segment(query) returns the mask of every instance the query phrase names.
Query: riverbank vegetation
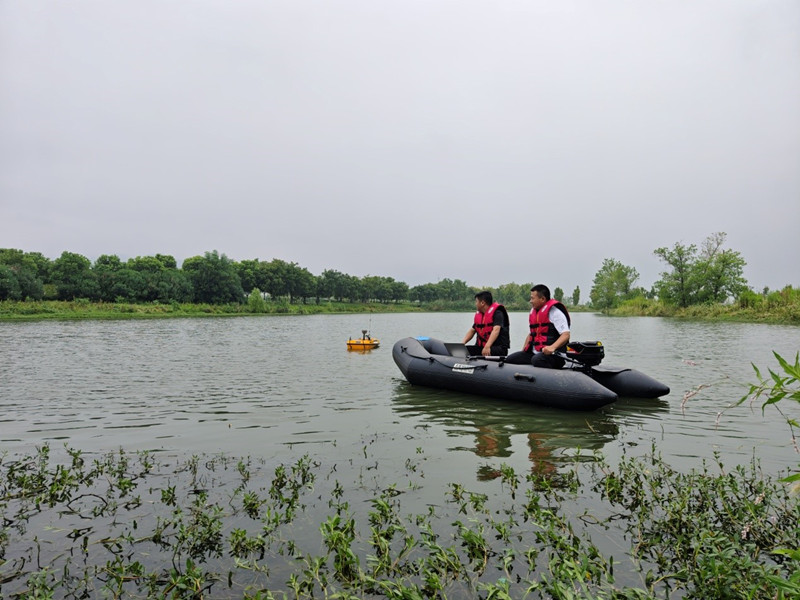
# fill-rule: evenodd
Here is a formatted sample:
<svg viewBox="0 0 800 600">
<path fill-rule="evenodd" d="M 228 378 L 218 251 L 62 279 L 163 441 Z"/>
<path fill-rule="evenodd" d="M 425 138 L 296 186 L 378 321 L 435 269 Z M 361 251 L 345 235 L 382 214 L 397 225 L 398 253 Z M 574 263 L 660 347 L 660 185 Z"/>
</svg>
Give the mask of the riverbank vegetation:
<svg viewBox="0 0 800 600">
<path fill-rule="evenodd" d="M 622 301 L 612 308 L 606 309 L 604 313 L 615 316 L 653 316 L 708 320 L 773 323 L 778 324 L 800 324 L 800 289 L 788 286 L 783 289 L 760 294 L 747 290 L 740 295 L 735 302 L 697 304 L 685 307 L 681 307 L 658 300 L 639 296 Z"/>
<path fill-rule="evenodd" d="M 771 291 L 767 288 L 759 292 L 750 289 L 742 275 L 745 260 L 740 253 L 724 247 L 726 233 L 715 233 L 708 237 L 699 248 L 693 244 L 676 243 L 672 248 L 658 248 L 654 252 L 668 267 L 649 291 L 635 285 L 639 275 L 637 270 L 614 259 L 605 259 L 601 268 L 596 274 L 590 294 L 592 307 L 607 314 L 621 316 L 657 316 L 683 318 L 800 324 L 800 290 L 788 285 L 779 291 Z"/>
<path fill-rule="evenodd" d="M 329 268 L 316 276 L 296 263 L 275 259 L 268 262 L 259 259 L 235 261 L 215 251 L 186 259 L 180 267 L 172 256 L 159 254 L 122 260 L 117 255 L 102 255 L 92 263 L 88 258 L 68 251 L 53 261 L 39 253 L 0 248 L 0 319 L 71 318 L 118 318 L 255 314 L 310 314 L 331 312 L 466 311 L 474 309 L 474 294 L 481 289 L 455 278 L 413 286 L 386 276 L 355 277 Z M 741 273 L 746 261 L 738 252 L 724 247 L 725 233 L 710 235 L 700 247 L 678 243 L 671 248 L 658 248 L 653 253 L 669 266 L 649 291 L 636 285 L 639 271 L 612 258 L 605 258 L 594 279 L 588 302 L 583 302 L 579 285 L 569 293 L 558 286 L 551 287 L 553 297 L 560 299 L 573 311 L 592 310 L 617 315 L 644 315 L 789 323 L 800 323 L 800 291 L 788 286 L 778 292 L 765 289 L 759 292 L 749 289 Z M 510 310 L 528 310 L 531 283 L 510 283 L 487 289 Z"/>
<path fill-rule="evenodd" d="M 317 304 L 304 304 L 279 301 L 264 302 L 255 306 L 248 303 L 203 304 L 174 302 L 167 304 L 158 303 L 92 302 L 80 299 L 75 301 L 0 301 L 0 321 L 57 320 L 72 320 L 93 319 L 112 320 L 164 318 L 220 317 L 264 315 L 292 315 L 409 312 L 421 311 L 420 306 L 407 303 L 377 305 L 368 303 L 324 302 Z"/>
</svg>

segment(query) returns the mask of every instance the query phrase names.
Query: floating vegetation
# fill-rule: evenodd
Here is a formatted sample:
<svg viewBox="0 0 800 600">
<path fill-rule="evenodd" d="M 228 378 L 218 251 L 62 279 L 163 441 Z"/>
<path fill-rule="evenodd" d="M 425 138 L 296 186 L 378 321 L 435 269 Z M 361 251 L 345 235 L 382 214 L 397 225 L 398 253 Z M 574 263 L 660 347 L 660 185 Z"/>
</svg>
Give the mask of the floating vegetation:
<svg viewBox="0 0 800 600">
<path fill-rule="evenodd" d="M 292 463 L 271 464 L 262 459 L 200 456 L 178 459 L 146 452 L 117 452 L 91 457 L 68 447 L 56 457 L 47 445 L 28 456 L 1 458 L 0 591 L 5 598 L 476 598 L 788 598 L 800 595 L 800 557 L 785 548 L 800 548 L 800 504 L 783 485 L 761 474 L 756 463 L 727 471 L 719 459 L 698 472 L 676 473 L 654 453 L 646 458 L 625 458 L 612 470 L 600 457 L 588 467 L 583 462 L 560 472 L 519 474 L 504 464 L 500 476 L 477 491 L 451 483 L 438 504 L 422 498 L 424 456 L 406 461 L 405 481 L 387 485 L 351 460 L 328 465 L 303 455 Z"/>
</svg>

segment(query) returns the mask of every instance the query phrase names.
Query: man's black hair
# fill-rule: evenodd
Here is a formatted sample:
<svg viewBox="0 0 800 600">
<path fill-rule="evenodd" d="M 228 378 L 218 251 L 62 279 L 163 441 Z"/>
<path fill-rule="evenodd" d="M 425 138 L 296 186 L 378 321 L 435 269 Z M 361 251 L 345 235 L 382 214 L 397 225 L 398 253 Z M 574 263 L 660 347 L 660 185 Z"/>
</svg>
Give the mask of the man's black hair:
<svg viewBox="0 0 800 600">
<path fill-rule="evenodd" d="M 536 291 L 538 295 L 542 297 L 547 301 L 551 300 L 551 296 L 549 288 L 543 284 L 537 284 L 532 287 L 530 291 Z"/>
<path fill-rule="evenodd" d="M 484 301 L 485 303 L 489 305 L 493 304 L 493 297 L 491 292 L 485 290 L 479 292 L 474 295 L 475 299 Z"/>
</svg>

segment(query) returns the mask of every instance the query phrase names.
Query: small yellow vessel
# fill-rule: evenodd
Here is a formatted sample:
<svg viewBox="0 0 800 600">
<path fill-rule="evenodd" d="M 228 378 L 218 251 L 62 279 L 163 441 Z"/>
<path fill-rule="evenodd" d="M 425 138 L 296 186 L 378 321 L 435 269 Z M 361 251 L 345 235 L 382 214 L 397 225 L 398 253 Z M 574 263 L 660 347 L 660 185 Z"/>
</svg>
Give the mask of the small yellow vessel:
<svg viewBox="0 0 800 600">
<path fill-rule="evenodd" d="M 379 347 L 380 340 L 371 338 L 367 330 L 362 330 L 362 337 L 358 339 L 348 339 L 347 344 L 348 350 L 355 350 L 359 351 L 370 350 Z"/>
</svg>

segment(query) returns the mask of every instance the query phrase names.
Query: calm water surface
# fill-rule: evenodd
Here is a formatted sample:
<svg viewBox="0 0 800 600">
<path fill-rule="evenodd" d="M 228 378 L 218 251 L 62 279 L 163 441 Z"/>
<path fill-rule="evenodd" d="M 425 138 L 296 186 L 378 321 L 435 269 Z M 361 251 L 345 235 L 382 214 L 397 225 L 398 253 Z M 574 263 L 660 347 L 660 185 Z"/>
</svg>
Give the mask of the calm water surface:
<svg viewBox="0 0 800 600">
<path fill-rule="evenodd" d="M 369 454 L 399 472 L 406 457 L 425 452 L 427 476 L 470 480 L 491 478 L 503 462 L 517 468 L 554 468 L 576 454 L 589 455 L 597 449 L 612 461 L 624 453 L 644 453 L 655 445 L 676 468 L 690 468 L 719 452 L 726 464 L 748 462 L 755 452 L 768 471 L 799 463 L 785 419 L 772 410 L 742 407 L 719 413 L 745 393 L 741 383 L 755 381 L 751 361 L 763 369 L 777 366 L 772 350 L 792 359 L 800 346 L 800 328 L 754 324 L 695 323 L 652 318 L 610 318 L 584 313 L 573 315 L 573 340 L 602 340 L 607 350 L 604 364 L 634 367 L 670 385 L 672 394 L 655 402 L 625 399 L 594 413 L 573 413 L 412 386 L 405 381 L 391 358 L 392 343 L 405 336 L 427 335 L 458 342 L 471 323 L 470 313 L 449 314 L 341 315 L 123 321 L 0 323 L 0 449 L 10 453 L 27 452 L 47 441 L 53 448 L 66 444 L 88 451 L 151 449 L 180 454 L 227 453 L 289 459 L 301 453 L 346 457 L 369 449 Z M 346 351 L 345 341 L 368 326 L 383 346 L 365 354 Z M 512 313 L 512 345 L 520 346 L 525 335 L 526 313 Z M 703 384 L 705 388 L 681 406 L 685 394 Z M 786 405 L 789 414 L 800 419 L 795 407 Z"/>
</svg>

